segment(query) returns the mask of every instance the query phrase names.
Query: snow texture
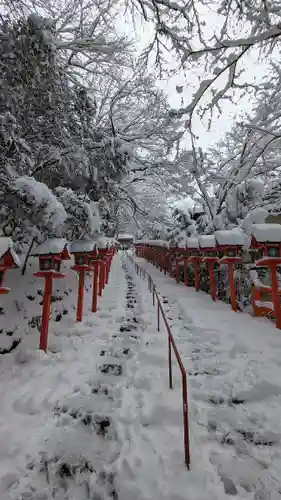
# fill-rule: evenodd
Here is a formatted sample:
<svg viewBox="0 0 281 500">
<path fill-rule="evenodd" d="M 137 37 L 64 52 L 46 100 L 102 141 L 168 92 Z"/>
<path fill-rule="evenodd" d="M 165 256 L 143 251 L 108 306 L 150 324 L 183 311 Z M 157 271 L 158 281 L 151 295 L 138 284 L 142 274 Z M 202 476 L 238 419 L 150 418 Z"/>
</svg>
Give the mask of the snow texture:
<svg viewBox="0 0 281 500">
<path fill-rule="evenodd" d="M 134 236 L 133 236 L 129 234 L 123 233 L 125 234 L 119 234 L 117 238 L 118 241 L 127 240 L 132 240 L 132 241 L 134 240 Z"/>
<path fill-rule="evenodd" d="M 217 231 L 215 232 L 215 236 L 217 244 L 222 245 L 233 245 L 244 246 L 246 240 L 246 236 L 243 231 L 239 228 L 234 228 L 230 230 L 225 230 Z"/>
<path fill-rule="evenodd" d="M 255 238 L 257 242 L 262 243 L 276 243 L 280 242 L 281 244 L 281 225 L 279 224 L 253 224 L 250 229 L 251 231 L 251 235 Z"/>
<path fill-rule="evenodd" d="M 199 247 L 199 242 L 197 238 L 189 237 L 191 238 L 187 238 L 186 244 L 187 248 L 193 248 L 198 249 Z"/>
<path fill-rule="evenodd" d="M 96 247 L 97 246 L 97 242 L 89 240 L 77 240 L 73 242 L 72 242 L 70 246 L 70 253 L 88 252 L 92 252 Z"/>
<path fill-rule="evenodd" d="M 198 237 L 198 239 L 200 248 L 215 248 L 216 246 L 216 240 L 214 235 L 202 235 Z"/>
<path fill-rule="evenodd" d="M 32 177 L 26 176 L 22 176 L 14 180 L 14 188 L 19 192 L 21 196 L 25 196 L 29 204 L 34 206 L 34 210 L 40 210 L 42 218 L 45 224 L 54 229 L 59 227 L 67 220 L 67 214 L 62 204 L 45 184 L 37 181 Z"/>
<path fill-rule="evenodd" d="M 174 401 L 174 405 L 168 413 L 167 409 L 170 393 L 160 395 L 160 374 L 158 375 L 159 399 L 155 398 L 151 408 L 150 433 L 156 454 L 161 454 L 165 472 L 162 476 L 164 482 L 167 474 L 172 484 L 170 498 L 179 500 L 189 498 L 195 499 L 226 500 L 230 495 L 240 500 L 279 500 L 281 490 L 281 405 L 280 362 L 281 342 L 280 333 L 269 320 L 232 312 L 229 306 L 220 302 L 213 303 L 209 296 L 176 283 L 142 259 L 136 259 L 151 275 L 159 292 L 173 334 L 188 374 L 189 411 L 191 444 L 191 470 L 187 475 L 187 487 L 178 462 L 168 464 L 168 456 L 172 457 L 175 443 L 171 437 L 162 433 L 161 425 L 170 418 L 169 430 L 176 424 L 180 429 L 181 421 L 177 412 L 179 402 Z M 178 369 L 173 357 L 174 384 L 180 396 L 181 387 Z M 161 469 L 153 468 L 154 476 L 158 479 Z M 138 469 L 141 482 L 143 464 Z M 152 432 L 152 420 L 153 416 L 155 436 Z M 149 498 L 161 498 L 161 494 Z M 177 452 L 182 454 L 182 447 Z M 157 363 L 160 367 L 160 356 Z"/>
<path fill-rule="evenodd" d="M 48 255 L 57 255 L 61 253 L 66 248 L 68 244 L 66 240 L 63 238 L 51 238 L 46 240 L 41 244 L 40 244 L 34 248 L 31 255 L 33 256 Z"/>
</svg>

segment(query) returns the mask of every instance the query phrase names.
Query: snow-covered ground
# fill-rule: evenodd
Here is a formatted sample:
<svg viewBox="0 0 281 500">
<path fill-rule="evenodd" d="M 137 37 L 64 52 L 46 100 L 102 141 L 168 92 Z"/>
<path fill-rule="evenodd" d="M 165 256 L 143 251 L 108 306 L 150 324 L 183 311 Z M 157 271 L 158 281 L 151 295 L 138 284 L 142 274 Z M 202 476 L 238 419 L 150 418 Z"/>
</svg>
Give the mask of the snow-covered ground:
<svg viewBox="0 0 281 500">
<path fill-rule="evenodd" d="M 225 498 L 227 494 L 243 499 L 281 499 L 281 355 L 281 335 L 274 325 L 265 319 L 252 318 L 242 313 L 233 313 L 228 306 L 220 302 L 213 303 L 208 295 L 196 292 L 162 274 L 151 265 L 141 259 L 135 260 L 150 273 L 165 303 L 164 307 L 189 376 L 189 389 L 191 432 L 191 449 L 192 471 L 190 477 L 193 484 L 193 473 L 201 469 L 201 476 L 205 479 L 208 493 L 207 498 Z M 191 498 L 204 498 L 195 494 Z"/>
<path fill-rule="evenodd" d="M 11 353 L 0 356 L 0 499 L 7 500 L 219 500 L 235 494 L 236 498 L 260 500 L 281 498 L 280 462 L 281 346 L 280 333 L 267 320 L 256 320 L 242 314 L 233 314 L 225 304 L 213 304 L 208 297 L 176 284 L 144 261 L 140 264 L 150 271 L 164 300 L 164 305 L 189 376 L 189 392 L 191 431 L 191 472 L 184 465 L 181 388 L 180 374 L 174 361 L 174 391 L 168 389 L 168 346 L 164 324 L 157 333 L 156 314 L 146 283 L 136 276 L 132 265 L 121 252 L 114 259 L 109 282 L 95 315 L 89 312 L 91 285 L 87 285 L 84 322 L 80 325 L 75 324 L 76 278 L 71 272 L 55 292 L 64 298 L 54 302 L 50 333 L 49 350 L 46 354 L 38 351 L 38 331 L 29 324 L 30 315 L 41 314 L 37 299 L 26 299 L 26 293 L 34 296 L 38 286 L 30 272 L 26 277 L 26 286 L 19 285 L 14 295 L 20 304 L 10 319 L 8 313 L 14 302 L 12 291 L 4 306 L 5 331 L 11 323 L 19 326 L 17 332 L 22 341 Z M 23 311 L 21 327 L 19 311 Z M 61 314 L 65 307 L 69 314 Z"/>
</svg>

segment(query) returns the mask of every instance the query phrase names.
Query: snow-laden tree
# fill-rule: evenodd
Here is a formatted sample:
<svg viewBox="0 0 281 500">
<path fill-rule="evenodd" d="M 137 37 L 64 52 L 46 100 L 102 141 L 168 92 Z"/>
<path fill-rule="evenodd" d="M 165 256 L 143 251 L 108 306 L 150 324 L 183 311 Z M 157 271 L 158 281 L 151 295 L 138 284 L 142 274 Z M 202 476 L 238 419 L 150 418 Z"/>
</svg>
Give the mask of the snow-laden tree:
<svg viewBox="0 0 281 500">
<path fill-rule="evenodd" d="M 150 74 L 136 65 L 127 46 L 123 45 L 122 61 L 106 58 L 97 62 L 98 50 L 94 51 L 94 57 L 84 64 L 93 48 L 90 41 L 86 42 L 87 23 L 94 23 L 93 19 L 83 18 L 79 29 L 85 26 L 84 42 L 72 47 L 73 54 L 66 65 L 66 54 L 70 49 L 63 46 L 62 41 L 67 34 L 71 24 L 66 14 L 71 5 L 66 5 L 59 22 L 55 17 L 56 7 L 50 19 L 40 17 L 37 13 L 31 13 L 27 19 L 13 17 L 13 22 L 7 17 L 0 26 L 0 59 L 2 88 L 0 94 L 0 185 L 2 194 L 1 225 L 6 228 L 8 220 L 18 234 L 21 227 L 34 225 L 41 234 L 65 234 L 77 237 L 86 233 L 91 235 L 99 228 L 112 234 L 119 229 L 126 209 L 130 218 L 134 220 L 136 212 L 145 213 L 129 186 L 139 183 L 144 177 L 165 174 L 171 168 L 170 147 L 176 140 L 181 123 L 171 119 L 166 97 L 156 86 Z M 96 19 L 97 27 L 101 24 L 109 37 L 107 41 L 109 53 L 113 49 L 110 40 L 109 24 L 104 24 L 108 12 Z M 64 214 L 64 221 L 56 222 L 51 216 L 46 223 L 46 215 L 51 213 L 55 204 L 54 199 L 60 208 L 54 212 Z M 84 65 L 77 74 L 73 69 L 73 63 L 80 57 Z M 28 12 L 30 6 L 38 7 L 40 2 L 26 2 L 23 12 Z M 24 179 L 24 190 L 17 187 L 20 179 Z M 61 24 L 64 15 L 68 28 L 64 30 Z M 46 2 L 46 10 L 51 8 L 53 2 Z M 76 10 L 72 30 L 78 20 Z M 41 198 L 44 191 L 44 211 Z M 100 209 L 104 220 L 99 220 Z M 77 42 L 77 32 L 73 36 Z"/>
<path fill-rule="evenodd" d="M 188 73 L 192 72 L 199 75 L 199 82 L 189 102 L 183 104 L 180 109 L 175 109 L 174 114 L 178 116 L 183 115 L 187 118 L 187 128 L 195 110 L 202 116 L 207 112 L 212 113 L 216 107 L 220 113 L 224 101 L 242 93 L 258 92 L 262 89 L 255 79 L 255 71 L 245 79 L 245 71 L 248 65 L 248 55 L 258 63 L 259 59 L 274 60 L 278 54 L 281 35 L 280 16 L 280 0 L 218 0 L 214 2 L 176 0 L 154 0 L 153 2 L 128 0 L 127 4 L 132 7 L 149 27 L 152 34 L 142 57 L 147 59 L 150 55 L 160 67 L 162 73 L 171 71 L 171 65 L 183 69 L 188 81 Z M 270 74 L 266 79 L 270 82 Z"/>
</svg>

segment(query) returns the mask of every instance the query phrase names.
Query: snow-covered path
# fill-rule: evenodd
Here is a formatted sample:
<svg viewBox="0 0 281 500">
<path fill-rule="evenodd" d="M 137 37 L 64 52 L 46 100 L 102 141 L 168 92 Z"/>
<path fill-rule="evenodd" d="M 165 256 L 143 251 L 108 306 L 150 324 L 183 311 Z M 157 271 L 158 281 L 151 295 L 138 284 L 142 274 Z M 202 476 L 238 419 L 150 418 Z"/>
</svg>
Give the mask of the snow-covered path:
<svg viewBox="0 0 281 500">
<path fill-rule="evenodd" d="M 143 326 L 140 305 L 134 283 L 122 258 L 118 255 L 113 263 L 109 285 L 106 289 L 97 314 L 86 313 L 84 323 L 78 326 L 69 320 L 62 321 L 56 332 L 51 332 L 50 342 L 57 354 L 19 349 L 16 354 L 6 355 L 1 359 L 0 392 L 0 499 L 34 500 L 61 499 L 76 500 L 118 498 L 115 483 L 116 471 L 126 437 L 121 416 L 127 414 L 126 388 L 135 371 L 138 352 L 141 346 Z"/>
<path fill-rule="evenodd" d="M 163 298 L 164 305 L 188 373 L 191 429 L 191 472 L 184 465 L 181 387 L 180 374 L 174 362 L 174 391 L 168 389 L 167 337 L 163 324 L 157 333 L 156 312 L 145 282 L 136 276 L 133 265 L 120 253 L 114 260 L 109 283 L 95 315 L 86 311 L 84 322 L 79 326 L 65 316 L 59 324 L 52 323 L 50 339 L 51 352 L 44 354 L 23 345 L 0 359 L 0 499 L 7 500 L 219 500 L 234 494 L 238 499 L 273 500 L 281 497 L 280 465 L 281 407 L 280 361 L 281 345 L 280 333 L 268 322 L 233 313 L 222 303 L 213 304 L 208 297 L 176 284 L 144 261 L 140 264 L 150 271 Z"/>
<path fill-rule="evenodd" d="M 214 304 L 208 296 L 178 284 L 142 259 L 136 259 L 140 265 L 150 273 L 162 298 L 166 298 L 164 306 L 172 326 L 172 330 L 189 375 L 189 397 L 191 404 L 192 470 L 190 478 L 198 493 L 194 476 L 200 463 L 201 473 L 205 480 L 209 498 L 225 498 L 228 494 L 243 499 L 274 499 L 281 498 L 281 381 L 281 334 L 269 321 L 231 312 L 228 306 L 219 302 Z"/>
</svg>

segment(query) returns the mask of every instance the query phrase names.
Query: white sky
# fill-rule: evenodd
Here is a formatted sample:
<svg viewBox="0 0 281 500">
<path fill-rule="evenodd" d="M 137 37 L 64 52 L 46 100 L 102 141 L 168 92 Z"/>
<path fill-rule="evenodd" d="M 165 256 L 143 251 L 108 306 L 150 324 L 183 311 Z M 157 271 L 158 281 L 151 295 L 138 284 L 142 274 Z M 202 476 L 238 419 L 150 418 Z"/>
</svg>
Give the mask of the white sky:
<svg viewBox="0 0 281 500">
<path fill-rule="evenodd" d="M 246 96 L 235 104 L 233 104 L 229 101 L 225 101 L 223 107 L 223 111 L 220 117 L 214 117 L 210 131 L 208 131 L 208 117 L 202 122 L 199 117 L 194 116 L 193 121 L 193 129 L 198 137 L 198 144 L 204 149 L 216 143 L 224 134 L 230 130 L 232 125 L 237 118 L 241 119 L 245 113 L 251 113 L 253 101 L 250 96 Z M 198 88 L 198 82 L 203 79 L 209 77 L 204 73 L 204 69 L 201 65 L 197 71 L 189 71 L 186 75 L 182 72 L 165 80 L 158 81 L 159 86 L 166 91 L 171 106 L 179 109 L 182 105 L 181 99 L 183 99 L 183 105 L 187 105 Z M 120 30 L 129 37 L 134 37 L 137 32 L 136 44 L 140 51 L 145 47 L 153 35 L 153 27 L 148 23 L 135 20 L 133 28 L 131 18 L 126 19 L 122 16 L 120 20 Z M 243 59 L 243 67 L 244 71 L 243 80 L 252 81 L 256 83 L 261 80 L 263 75 L 266 70 L 266 64 L 258 63 L 258 55 L 257 51 L 252 51 L 248 56 Z M 214 33 L 216 29 L 216 22 L 218 22 L 218 16 L 209 12 L 207 19 L 207 29 L 211 37 Z M 176 86 L 183 86 L 183 90 L 182 94 L 178 94 L 176 90 Z M 171 68 L 176 67 L 177 61 L 170 60 Z M 207 98 L 211 95 L 206 94 Z M 223 86 L 223 78 L 221 82 Z"/>
<path fill-rule="evenodd" d="M 237 119 L 241 120 L 245 115 L 251 112 L 254 101 L 250 94 L 240 99 L 238 95 L 235 104 L 228 100 L 224 102 L 221 115 L 213 117 L 211 129 L 208 131 L 208 116 L 202 121 L 198 116 L 194 115 L 193 122 L 193 130 L 198 137 L 197 144 L 204 150 L 218 142 L 231 128 Z M 176 109 L 189 104 L 201 81 L 211 76 L 204 73 L 204 67 L 199 66 L 197 70 L 189 71 L 184 74 L 183 71 L 165 80 L 158 81 L 158 85 L 167 93 L 169 100 L 171 106 Z M 133 29 L 132 21 L 126 21 L 123 16 L 120 20 L 120 30 L 130 38 L 137 32 L 137 46 L 141 51 L 152 37 L 153 33 L 151 25 L 145 22 L 141 23 L 136 21 Z M 263 76 L 267 70 L 266 63 L 258 62 L 258 51 L 252 50 L 247 57 L 243 58 L 243 80 L 255 83 L 261 82 Z M 207 28 L 211 37 L 216 29 L 216 14 L 212 14 L 205 18 L 208 24 Z M 193 205 L 191 198 L 186 198 L 176 203 L 184 209 Z M 176 86 L 183 86 L 183 91 L 180 95 L 176 90 Z M 171 68 L 176 67 L 177 61 L 171 60 Z M 221 79 L 219 83 L 223 86 L 225 80 Z M 210 94 L 206 94 L 205 100 L 210 98 Z"/>
</svg>

